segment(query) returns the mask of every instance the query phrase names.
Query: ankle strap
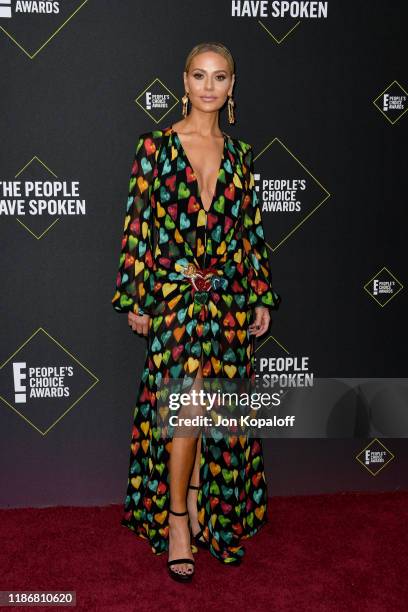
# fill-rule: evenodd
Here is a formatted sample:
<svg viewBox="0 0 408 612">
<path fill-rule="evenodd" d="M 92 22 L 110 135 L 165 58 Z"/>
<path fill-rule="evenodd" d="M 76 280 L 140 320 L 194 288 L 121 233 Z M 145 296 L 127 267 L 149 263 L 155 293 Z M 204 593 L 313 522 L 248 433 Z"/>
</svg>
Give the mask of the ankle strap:
<svg viewBox="0 0 408 612">
<path fill-rule="evenodd" d="M 176 512 L 170 509 L 169 508 L 169 513 L 170 513 L 177 516 L 184 516 L 188 514 L 188 513 L 187 509 L 185 512 Z"/>
<path fill-rule="evenodd" d="M 198 490 L 201 488 L 198 486 L 193 485 L 189 485 L 189 489 Z"/>
</svg>

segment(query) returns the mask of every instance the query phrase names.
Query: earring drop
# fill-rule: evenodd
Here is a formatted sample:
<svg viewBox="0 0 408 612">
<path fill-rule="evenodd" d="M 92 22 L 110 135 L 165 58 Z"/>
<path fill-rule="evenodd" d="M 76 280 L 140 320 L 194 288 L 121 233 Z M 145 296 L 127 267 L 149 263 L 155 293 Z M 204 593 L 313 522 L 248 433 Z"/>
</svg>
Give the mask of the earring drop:
<svg viewBox="0 0 408 612">
<path fill-rule="evenodd" d="M 233 124 L 235 122 L 234 109 L 235 103 L 232 98 L 232 96 L 229 96 L 227 105 L 228 111 L 228 120 L 230 124 Z"/>
<path fill-rule="evenodd" d="M 189 100 L 188 96 L 188 92 L 185 92 L 185 94 L 182 98 L 182 111 L 183 117 L 186 117 L 188 113 L 188 100 Z"/>
</svg>

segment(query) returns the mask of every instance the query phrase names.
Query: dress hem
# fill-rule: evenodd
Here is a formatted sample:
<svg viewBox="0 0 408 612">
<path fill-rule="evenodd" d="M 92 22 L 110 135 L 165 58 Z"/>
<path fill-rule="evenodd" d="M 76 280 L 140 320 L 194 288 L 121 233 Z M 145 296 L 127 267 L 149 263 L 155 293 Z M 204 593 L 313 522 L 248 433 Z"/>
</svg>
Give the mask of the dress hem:
<svg viewBox="0 0 408 612">
<path fill-rule="evenodd" d="M 120 519 L 120 525 L 125 527 L 129 529 L 136 537 L 149 543 L 149 538 L 145 535 L 138 532 L 138 530 L 133 527 L 130 522 L 125 519 Z M 240 540 L 248 540 L 257 535 L 262 528 L 269 523 L 269 518 L 264 518 L 257 527 L 241 537 Z M 163 550 L 158 551 L 150 545 L 152 552 L 157 556 L 161 555 L 166 552 L 167 552 L 167 548 Z M 209 550 L 210 554 L 225 565 L 229 564 L 228 562 L 224 562 L 221 558 L 216 556 L 212 554 L 211 550 Z M 193 544 L 192 547 L 193 552 L 198 552 L 198 550 Z"/>
</svg>

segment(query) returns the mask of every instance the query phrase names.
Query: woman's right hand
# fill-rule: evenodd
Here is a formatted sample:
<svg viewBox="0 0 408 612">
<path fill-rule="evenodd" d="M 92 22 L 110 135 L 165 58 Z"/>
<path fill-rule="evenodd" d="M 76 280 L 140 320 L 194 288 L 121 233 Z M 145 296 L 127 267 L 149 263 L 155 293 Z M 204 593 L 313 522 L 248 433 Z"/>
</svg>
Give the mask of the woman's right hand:
<svg viewBox="0 0 408 612">
<path fill-rule="evenodd" d="M 137 315 L 130 311 L 128 313 L 128 323 L 132 330 L 142 335 L 147 336 L 149 332 L 149 327 L 150 315 L 145 314 L 143 315 Z"/>
</svg>

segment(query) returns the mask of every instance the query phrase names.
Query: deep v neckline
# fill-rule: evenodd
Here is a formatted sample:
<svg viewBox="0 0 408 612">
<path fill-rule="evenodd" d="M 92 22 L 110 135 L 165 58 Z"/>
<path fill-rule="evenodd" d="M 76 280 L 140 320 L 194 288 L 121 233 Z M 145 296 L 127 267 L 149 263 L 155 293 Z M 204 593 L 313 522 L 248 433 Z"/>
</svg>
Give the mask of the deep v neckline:
<svg viewBox="0 0 408 612">
<path fill-rule="evenodd" d="M 227 139 L 227 135 L 222 131 L 224 141 L 223 146 L 223 151 L 217 174 L 212 198 L 208 210 L 204 206 L 201 196 L 201 190 L 198 181 L 197 175 L 187 155 L 178 133 L 173 128 L 171 125 L 170 130 L 177 140 L 178 146 L 182 153 L 184 157 L 186 162 L 191 169 L 193 173 L 197 188 L 197 200 L 200 206 L 204 211 L 207 216 L 210 213 L 217 195 L 219 181 L 225 158 L 226 143 Z"/>
</svg>

